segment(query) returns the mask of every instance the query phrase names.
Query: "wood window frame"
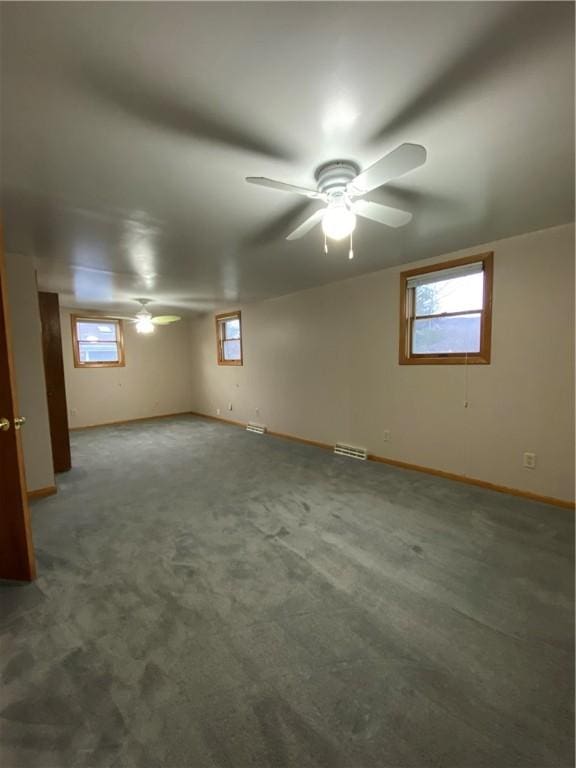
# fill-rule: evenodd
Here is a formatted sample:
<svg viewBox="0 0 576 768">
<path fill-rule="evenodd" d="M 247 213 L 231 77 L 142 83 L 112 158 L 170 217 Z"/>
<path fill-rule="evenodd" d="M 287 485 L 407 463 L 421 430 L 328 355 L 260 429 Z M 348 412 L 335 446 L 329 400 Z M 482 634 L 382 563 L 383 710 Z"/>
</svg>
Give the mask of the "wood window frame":
<svg viewBox="0 0 576 768">
<path fill-rule="evenodd" d="M 123 321 L 118 318 L 82 313 L 84 314 L 72 314 L 71 319 L 73 350 L 74 368 L 98 368 L 125 367 L 125 353 L 124 344 Z M 116 328 L 116 342 L 118 349 L 118 361 L 86 362 L 81 361 L 78 335 L 77 330 L 77 323 L 80 321 L 86 321 L 93 322 L 100 321 L 106 323 L 113 323 Z"/>
<path fill-rule="evenodd" d="M 229 366 L 243 366 L 243 355 L 242 326 L 241 311 L 239 310 L 219 314 L 215 316 L 216 337 L 217 345 L 217 359 L 218 365 Z M 239 338 L 240 348 L 240 359 L 236 360 L 228 360 L 224 359 L 223 350 L 223 339 L 221 335 L 221 327 L 225 327 L 224 321 L 238 318 L 240 326 L 240 334 Z"/>
<path fill-rule="evenodd" d="M 491 358 L 492 299 L 493 287 L 493 252 L 483 253 L 404 271 L 400 275 L 400 302 L 399 365 L 445 365 L 490 364 Z M 416 354 L 412 353 L 412 329 L 414 318 L 414 288 L 408 288 L 409 278 L 479 262 L 483 265 L 484 280 L 483 285 L 483 307 L 481 311 L 480 346 L 479 352 L 467 353 L 442 353 Z M 450 317 L 453 313 L 444 313 Z M 466 312 L 453 314 L 470 314 Z"/>
</svg>

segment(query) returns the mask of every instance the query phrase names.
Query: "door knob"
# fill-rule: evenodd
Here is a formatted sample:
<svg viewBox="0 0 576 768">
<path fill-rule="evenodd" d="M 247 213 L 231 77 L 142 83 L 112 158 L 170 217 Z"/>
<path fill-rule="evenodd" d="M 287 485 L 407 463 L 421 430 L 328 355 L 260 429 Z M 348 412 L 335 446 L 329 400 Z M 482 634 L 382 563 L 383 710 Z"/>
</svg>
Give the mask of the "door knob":
<svg viewBox="0 0 576 768">
<path fill-rule="evenodd" d="M 10 422 L 7 418 L 3 417 L 1 418 L 0 419 L 0 429 L 1 431 L 5 431 L 9 430 L 10 426 Z"/>
<path fill-rule="evenodd" d="M 26 422 L 26 418 L 24 417 L 15 417 L 14 420 L 14 426 L 16 430 L 19 430 Z"/>
</svg>

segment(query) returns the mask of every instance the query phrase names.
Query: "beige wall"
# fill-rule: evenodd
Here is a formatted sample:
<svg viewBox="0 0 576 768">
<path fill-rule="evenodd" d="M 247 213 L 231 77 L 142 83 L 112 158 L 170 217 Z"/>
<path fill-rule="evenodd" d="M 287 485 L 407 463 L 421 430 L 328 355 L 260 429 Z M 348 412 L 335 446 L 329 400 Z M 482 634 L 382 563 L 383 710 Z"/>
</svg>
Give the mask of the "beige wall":
<svg viewBox="0 0 576 768">
<path fill-rule="evenodd" d="M 54 478 L 43 358 L 40 317 L 34 261 L 32 257 L 14 254 L 6 254 L 7 282 L 17 396 L 20 414 L 26 417 L 27 421 L 21 433 L 25 465 L 27 490 L 31 491 L 54 486 Z"/>
<path fill-rule="evenodd" d="M 70 310 L 62 310 L 61 319 L 65 374 L 70 428 L 189 411 L 191 407 L 191 386 L 192 366 L 190 358 L 189 339 L 190 330 L 188 321 L 184 320 L 169 326 L 159 327 L 152 335 L 138 335 L 132 324 L 124 322 L 125 351 L 126 367 L 96 368 L 74 368 L 71 333 Z"/>
<path fill-rule="evenodd" d="M 368 448 L 371 453 L 565 500 L 574 498 L 574 229 L 571 224 L 483 245 L 420 263 L 495 250 L 492 364 L 480 366 L 399 366 L 398 361 L 399 267 L 243 307 L 244 367 L 217 367 L 213 315 L 207 315 L 192 322 L 192 350 L 194 365 L 193 410 L 230 419 L 262 422 L 272 430 L 330 443 L 343 441 Z M 537 468 L 532 471 L 521 466 L 524 450 L 537 453 Z M 469 408 L 464 409 L 467 376 Z M 392 440 L 384 441 L 383 431 L 390 430 Z"/>
</svg>

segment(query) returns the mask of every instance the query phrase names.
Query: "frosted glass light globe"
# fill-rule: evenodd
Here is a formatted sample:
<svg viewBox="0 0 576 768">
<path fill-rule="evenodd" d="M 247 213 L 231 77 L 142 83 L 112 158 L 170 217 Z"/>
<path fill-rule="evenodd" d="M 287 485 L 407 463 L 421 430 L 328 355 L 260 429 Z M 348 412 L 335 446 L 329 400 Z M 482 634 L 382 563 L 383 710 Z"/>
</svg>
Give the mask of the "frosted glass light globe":
<svg viewBox="0 0 576 768">
<path fill-rule="evenodd" d="M 148 334 L 153 332 L 155 327 L 150 318 L 140 318 L 136 324 L 136 331 L 141 334 Z"/>
<path fill-rule="evenodd" d="M 326 236 L 334 240 L 340 240 L 348 236 L 354 231 L 356 224 L 356 215 L 343 205 L 328 208 L 325 213 L 322 220 L 322 227 Z"/>
</svg>

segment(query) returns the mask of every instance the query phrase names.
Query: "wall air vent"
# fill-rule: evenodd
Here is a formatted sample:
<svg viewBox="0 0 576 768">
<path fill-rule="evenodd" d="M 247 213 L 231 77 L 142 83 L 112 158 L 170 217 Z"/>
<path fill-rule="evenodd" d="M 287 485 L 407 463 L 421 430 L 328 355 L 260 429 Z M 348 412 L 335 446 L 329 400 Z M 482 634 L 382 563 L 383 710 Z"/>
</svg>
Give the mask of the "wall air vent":
<svg viewBox="0 0 576 768">
<path fill-rule="evenodd" d="M 264 434 L 266 431 L 266 426 L 250 423 L 245 427 L 247 431 L 259 434 Z"/>
<path fill-rule="evenodd" d="M 346 456 L 361 460 L 367 460 L 367 451 L 365 448 L 361 448 L 352 446 L 342 443 L 337 443 L 334 448 L 334 453 L 338 455 Z"/>
</svg>

